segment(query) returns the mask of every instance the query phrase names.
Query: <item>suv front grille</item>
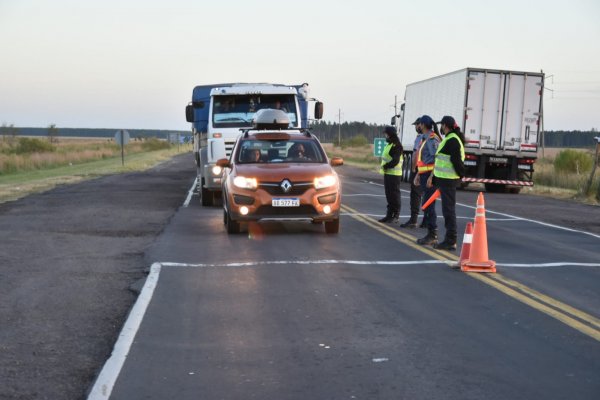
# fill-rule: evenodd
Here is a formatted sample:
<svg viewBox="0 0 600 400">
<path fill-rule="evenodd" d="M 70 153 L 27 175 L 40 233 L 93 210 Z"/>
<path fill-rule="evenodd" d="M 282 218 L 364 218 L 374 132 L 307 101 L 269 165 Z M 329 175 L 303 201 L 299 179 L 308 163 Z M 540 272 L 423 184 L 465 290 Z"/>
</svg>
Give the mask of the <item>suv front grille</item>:
<svg viewBox="0 0 600 400">
<path fill-rule="evenodd" d="M 301 205 L 298 207 L 274 207 L 265 205 L 259 207 L 254 214 L 258 216 L 307 216 L 316 215 L 318 214 L 315 209 L 312 205 Z"/>
<path fill-rule="evenodd" d="M 281 182 L 263 182 L 259 183 L 259 187 L 264 190 L 268 193 L 272 195 L 289 196 L 297 195 L 301 195 L 305 193 L 309 188 L 313 187 L 313 182 L 291 182 L 292 186 L 290 190 L 286 193 L 280 186 Z"/>
</svg>

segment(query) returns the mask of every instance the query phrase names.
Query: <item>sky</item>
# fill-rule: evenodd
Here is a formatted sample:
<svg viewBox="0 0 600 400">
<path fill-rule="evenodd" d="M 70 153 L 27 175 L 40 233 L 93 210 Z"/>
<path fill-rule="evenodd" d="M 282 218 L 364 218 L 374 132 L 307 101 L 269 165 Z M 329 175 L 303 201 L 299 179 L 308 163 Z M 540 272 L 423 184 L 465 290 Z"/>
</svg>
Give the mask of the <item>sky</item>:
<svg viewBox="0 0 600 400">
<path fill-rule="evenodd" d="M 266 82 L 292 84 L 309 83 L 312 95 L 325 103 L 324 120 L 335 121 L 341 109 L 341 120 L 386 124 L 393 114 L 395 95 L 401 104 L 407 84 L 468 67 L 545 72 L 547 79 L 544 100 L 545 130 L 587 130 L 600 127 L 600 0 L 543 1 L 531 0 L 492 2 L 461 0 L 378 0 L 230 1 L 143 0 L 0 0 L 0 123 L 38 127 L 105 128 L 190 130 L 184 111 L 195 85 L 223 82 Z"/>
</svg>

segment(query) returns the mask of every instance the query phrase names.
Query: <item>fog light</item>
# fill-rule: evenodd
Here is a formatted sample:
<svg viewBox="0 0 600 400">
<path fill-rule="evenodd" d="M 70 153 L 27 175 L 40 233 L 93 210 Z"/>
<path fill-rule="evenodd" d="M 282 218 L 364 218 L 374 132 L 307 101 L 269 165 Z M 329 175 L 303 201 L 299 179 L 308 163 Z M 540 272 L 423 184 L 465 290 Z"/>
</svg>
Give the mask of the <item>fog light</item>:
<svg viewBox="0 0 600 400">
<path fill-rule="evenodd" d="M 241 207 L 240 208 L 240 212 L 242 215 L 246 215 L 250 212 L 249 211 L 248 207 L 244 206 L 243 206 Z"/>
<path fill-rule="evenodd" d="M 328 205 L 327 205 L 323 207 L 323 211 L 325 214 L 329 214 L 331 211 L 331 207 Z"/>
<path fill-rule="evenodd" d="M 222 171 L 222 168 L 219 166 L 213 166 L 212 169 L 212 173 L 215 175 L 220 175 Z"/>
</svg>

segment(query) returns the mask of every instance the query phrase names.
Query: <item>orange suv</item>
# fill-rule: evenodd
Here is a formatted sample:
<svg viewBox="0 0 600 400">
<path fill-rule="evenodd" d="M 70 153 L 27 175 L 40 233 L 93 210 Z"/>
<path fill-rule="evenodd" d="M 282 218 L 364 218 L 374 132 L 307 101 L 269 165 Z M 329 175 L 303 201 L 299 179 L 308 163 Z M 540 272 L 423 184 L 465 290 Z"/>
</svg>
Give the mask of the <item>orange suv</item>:
<svg viewBox="0 0 600 400">
<path fill-rule="evenodd" d="M 263 129 L 270 127 L 280 128 L 282 124 L 276 117 L 280 115 L 274 110 L 265 110 L 273 123 L 254 125 L 262 129 L 245 130 L 236 143 L 229 159 L 221 159 L 216 163 L 223 168 L 222 191 L 223 195 L 224 221 L 228 233 L 239 233 L 241 222 L 254 221 L 310 221 L 314 223 L 324 223 L 326 232 L 333 234 L 339 232 L 339 213 L 341 202 L 341 188 L 338 176 L 331 166 L 343 165 L 342 158 L 333 158 L 330 162 L 318 139 L 307 130 L 288 130 L 284 118 L 283 123 L 287 130 L 273 129 Z"/>
</svg>

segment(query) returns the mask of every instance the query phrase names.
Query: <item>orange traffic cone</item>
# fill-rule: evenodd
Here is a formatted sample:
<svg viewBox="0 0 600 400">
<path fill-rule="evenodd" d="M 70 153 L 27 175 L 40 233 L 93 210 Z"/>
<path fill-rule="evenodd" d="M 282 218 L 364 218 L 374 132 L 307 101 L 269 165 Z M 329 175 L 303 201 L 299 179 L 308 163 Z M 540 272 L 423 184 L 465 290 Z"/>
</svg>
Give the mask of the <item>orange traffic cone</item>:
<svg viewBox="0 0 600 400">
<path fill-rule="evenodd" d="M 472 248 L 468 260 L 461 262 L 461 270 L 465 272 L 481 272 L 496 273 L 496 262 L 488 259 L 487 235 L 485 213 L 485 207 L 483 193 L 480 191 L 477 201 L 477 207 L 475 217 L 475 223 L 473 231 L 473 239 Z"/>
<path fill-rule="evenodd" d="M 473 226 L 471 222 L 468 222 L 466 226 L 465 232 L 463 238 L 460 256 L 459 260 L 456 266 L 461 268 L 462 263 L 468 260 L 470 256 L 470 253 L 473 236 Z"/>
<path fill-rule="evenodd" d="M 423 210 L 427 209 L 440 195 L 441 193 L 439 189 L 437 189 L 424 204 L 423 203 L 422 210 Z"/>
</svg>

